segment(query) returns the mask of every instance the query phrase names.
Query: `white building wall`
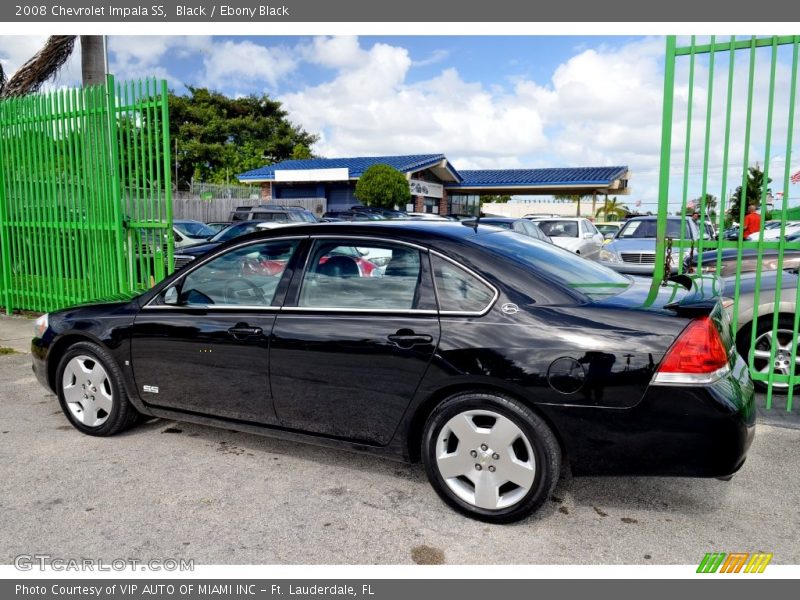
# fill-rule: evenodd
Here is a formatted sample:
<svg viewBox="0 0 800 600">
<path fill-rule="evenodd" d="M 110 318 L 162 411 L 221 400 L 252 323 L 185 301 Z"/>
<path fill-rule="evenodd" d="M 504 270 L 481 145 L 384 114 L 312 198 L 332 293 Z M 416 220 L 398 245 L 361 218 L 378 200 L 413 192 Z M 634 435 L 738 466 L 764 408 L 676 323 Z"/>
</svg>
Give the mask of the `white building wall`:
<svg viewBox="0 0 800 600">
<path fill-rule="evenodd" d="M 568 217 L 575 217 L 577 208 L 576 203 L 570 202 L 555 202 L 551 201 L 535 202 L 487 203 L 483 204 L 481 209 L 483 213 L 508 217 L 519 218 L 529 214 L 551 214 Z M 588 217 L 593 217 L 591 209 L 592 205 L 591 199 L 586 199 L 581 202 L 581 216 Z"/>
</svg>

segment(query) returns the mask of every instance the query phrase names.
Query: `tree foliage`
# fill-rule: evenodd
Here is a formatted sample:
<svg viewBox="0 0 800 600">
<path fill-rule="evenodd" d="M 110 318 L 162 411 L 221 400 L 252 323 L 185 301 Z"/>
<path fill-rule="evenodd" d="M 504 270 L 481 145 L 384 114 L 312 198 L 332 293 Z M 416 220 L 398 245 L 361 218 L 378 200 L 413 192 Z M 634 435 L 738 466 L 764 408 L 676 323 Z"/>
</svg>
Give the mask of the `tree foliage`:
<svg viewBox="0 0 800 600">
<path fill-rule="evenodd" d="M 178 187 L 187 187 L 192 178 L 213 183 L 224 183 L 239 173 L 291 158 L 311 158 L 309 148 L 318 138 L 288 120 L 280 102 L 270 99 L 268 95 L 231 98 L 205 88 L 189 87 L 186 95 L 169 94 L 170 133 L 173 153 L 177 140 Z"/>
<path fill-rule="evenodd" d="M 606 219 L 617 220 L 624 218 L 628 214 L 629 210 L 627 206 L 623 203 L 619 203 L 618 198 L 614 197 L 605 200 L 601 206 L 596 212 L 595 217 L 599 218 L 602 213 Z"/>
<path fill-rule="evenodd" d="M 773 181 L 770 177 L 764 183 L 764 174 L 759 165 L 749 167 L 746 188 L 745 197 L 746 205 L 752 205 L 759 209 L 761 202 L 763 187 Z M 741 217 L 742 186 L 738 186 L 732 197 L 729 212 L 732 218 L 738 221 Z M 771 193 L 767 187 L 767 196 Z"/>
<path fill-rule="evenodd" d="M 390 166 L 385 164 L 376 164 L 368 168 L 358 180 L 355 190 L 355 196 L 366 205 L 388 208 L 396 206 L 403 207 L 410 202 L 411 196 L 409 184 L 404 174 Z"/>
<path fill-rule="evenodd" d="M 579 217 L 581 216 L 581 200 L 587 196 L 574 194 L 573 195 L 567 194 L 558 194 L 553 196 L 555 200 L 568 200 L 576 203 L 576 216 Z"/>
</svg>

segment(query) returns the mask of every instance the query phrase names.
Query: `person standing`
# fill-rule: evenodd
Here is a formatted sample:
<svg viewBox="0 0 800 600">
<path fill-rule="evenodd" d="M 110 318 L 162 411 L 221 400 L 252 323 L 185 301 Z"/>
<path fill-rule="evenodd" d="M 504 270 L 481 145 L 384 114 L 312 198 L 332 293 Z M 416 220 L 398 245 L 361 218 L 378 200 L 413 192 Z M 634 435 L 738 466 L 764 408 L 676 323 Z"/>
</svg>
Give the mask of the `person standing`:
<svg viewBox="0 0 800 600">
<path fill-rule="evenodd" d="M 747 213 L 744 220 L 744 224 L 743 239 L 748 239 L 748 236 L 759 233 L 760 231 L 761 220 L 754 205 L 748 205 L 746 209 Z"/>
</svg>

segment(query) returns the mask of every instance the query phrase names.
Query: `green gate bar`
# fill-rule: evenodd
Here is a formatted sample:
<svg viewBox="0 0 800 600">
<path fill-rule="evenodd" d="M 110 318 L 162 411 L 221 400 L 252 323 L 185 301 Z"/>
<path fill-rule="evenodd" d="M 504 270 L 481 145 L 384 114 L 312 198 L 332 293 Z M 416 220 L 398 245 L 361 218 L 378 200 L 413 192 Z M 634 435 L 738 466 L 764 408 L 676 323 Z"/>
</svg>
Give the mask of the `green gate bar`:
<svg viewBox="0 0 800 600">
<path fill-rule="evenodd" d="M 798 51 L 800 36 L 777 36 L 719 39 L 712 35 L 708 43 L 699 44 L 693 35 L 687 45 L 679 46 L 674 35 L 666 40 L 666 54 L 656 252 L 663 260 L 656 260 L 651 298 L 655 297 L 658 286 L 670 276 L 665 265 L 668 248 L 678 249 L 678 264 L 671 264 L 671 270 L 684 271 L 684 253 L 697 257 L 697 264 L 702 265 L 702 253 L 717 253 L 714 265 L 705 269 L 719 273 L 722 269 L 722 250 L 730 248 L 736 252 L 736 273 L 726 278 L 725 295 L 732 297 L 731 318 L 739 349 L 747 360 L 753 379 L 766 387 L 766 407 L 771 408 L 778 391 L 785 393 L 785 409 L 792 410 L 795 385 L 800 385 L 797 348 L 800 312 L 780 304 L 785 293 L 794 305 L 800 292 L 800 276 L 787 288 L 782 287 L 788 276 L 783 271 L 785 250 L 800 251 L 800 242 L 785 240 L 787 220 L 800 209 L 790 209 L 790 176 L 800 170 L 800 164 L 792 165 L 798 77 Z M 700 212 L 700 240 L 690 240 L 682 221 L 680 239 L 666 240 L 667 220 L 670 209 L 670 177 L 681 178 L 680 215 L 686 215 L 689 197 L 699 194 L 696 207 Z M 715 222 L 721 235 L 726 223 L 726 214 L 740 223 L 736 239 L 702 239 L 706 221 Z M 772 165 L 781 159 L 783 163 L 778 175 L 782 178 L 782 201 L 779 209 L 768 210 L 768 203 L 772 198 L 769 186 Z M 775 292 L 761 291 L 765 271 L 762 262 L 766 250 L 777 251 L 777 270 L 774 277 Z M 744 220 L 749 200 L 757 207 L 762 228 L 755 239 L 744 239 Z M 753 287 L 752 297 L 755 308 L 751 323 L 740 323 L 742 285 L 746 278 Z M 685 129 L 681 158 L 682 172 L 673 173 L 672 129 L 678 123 Z M 756 164 L 763 167 L 763 182 L 756 199 L 748 198 L 749 169 Z M 728 181 L 741 182 L 738 214 L 731 215 Z M 688 84 L 686 112 L 675 117 L 676 88 Z M 742 256 L 745 249 L 755 249 L 755 273 L 742 274 Z M 775 240 L 763 240 L 767 218 L 778 218 L 780 237 Z M 710 189 L 720 189 L 717 218 L 712 220 L 706 201 Z M 705 94 L 695 94 L 696 75 L 699 68 L 706 69 Z M 698 121 L 695 104 L 698 100 L 706 102 L 697 135 L 692 135 Z M 755 90 L 765 94 L 766 107 L 757 111 L 755 105 Z M 784 122 L 787 128 L 784 148 L 774 134 Z M 711 170 L 720 172 L 719 188 L 712 186 Z M 741 152 L 740 167 L 730 165 L 735 151 Z M 781 48 L 791 50 L 791 60 L 781 62 Z M 779 67 L 789 72 L 789 84 L 777 75 Z M 712 157 L 722 154 L 722 164 L 713 164 Z M 769 342 L 769 349 L 755 347 L 757 342 Z M 726 59 L 728 68 L 715 69 L 719 62 Z M 744 114 L 744 119 L 737 123 L 733 119 L 734 114 Z M 693 148 L 702 148 L 702 153 L 693 154 Z M 735 168 L 740 168 L 740 178 L 735 175 Z M 741 126 L 735 131 L 731 122 Z"/>
<path fill-rule="evenodd" d="M 148 288 L 173 270 L 173 255 L 168 96 L 166 82 L 147 80 L 117 84 L 110 75 L 106 85 L 62 90 L 0 101 L 0 303 L 9 314 L 14 310 L 48 311 L 87 301 L 130 296 Z"/>
</svg>

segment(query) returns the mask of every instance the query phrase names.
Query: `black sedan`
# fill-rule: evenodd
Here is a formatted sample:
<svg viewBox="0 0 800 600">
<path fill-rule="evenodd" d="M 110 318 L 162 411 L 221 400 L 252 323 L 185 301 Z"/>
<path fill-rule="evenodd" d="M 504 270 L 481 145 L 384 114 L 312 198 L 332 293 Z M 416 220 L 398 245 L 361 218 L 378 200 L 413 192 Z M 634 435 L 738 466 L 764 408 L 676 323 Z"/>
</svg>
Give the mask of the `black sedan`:
<svg viewBox="0 0 800 600">
<path fill-rule="evenodd" d="M 688 278 L 651 290 L 648 281 L 632 279 L 554 246 L 487 225 L 388 221 L 365 224 L 304 225 L 249 234 L 215 249 L 145 293 L 128 301 L 86 305 L 54 312 L 39 319 L 32 345 L 34 371 L 40 382 L 56 394 L 67 420 L 82 433 L 111 436 L 148 417 L 163 417 L 422 461 L 433 487 L 447 504 L 471 517 L 498 523 L 522 519 L 549 498 L 564 463 L 576 474 L 605 474 L 727 477 L 742 466 L 754 432 L 753 387 L 745 364 L 735 351 L 726 314 L 713 290 L 720 283 L 713 277 Z M 358 258 L 339 250 L 359 248 Z"/>
</svg>

